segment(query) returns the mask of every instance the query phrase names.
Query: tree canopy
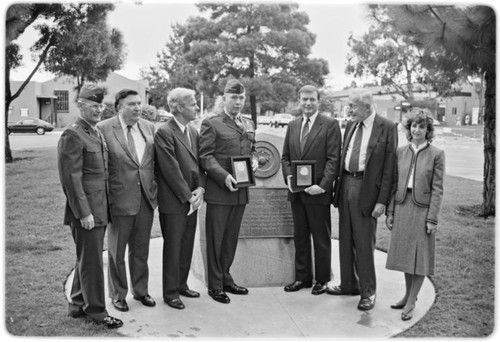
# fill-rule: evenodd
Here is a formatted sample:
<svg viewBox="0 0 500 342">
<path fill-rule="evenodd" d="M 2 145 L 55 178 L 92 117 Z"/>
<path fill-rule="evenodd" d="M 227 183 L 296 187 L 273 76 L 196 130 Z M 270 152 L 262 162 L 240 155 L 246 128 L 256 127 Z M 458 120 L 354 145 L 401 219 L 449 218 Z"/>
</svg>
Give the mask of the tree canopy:
<svg viewBox="0 0 500 342">
<path fill-rule="evenodd" d="M 106 22 L 107 13 L 115 8 L 113 4 L 84 3 L 56 3 L 52 4 L 38 3 L 12 4 L 8 9 L 6 17 L 6 27 L 5 100 L 5 115 L 8 115 L 8 109 L 12 101 L 20 95 L 38 69 L 44 65 L 47 70 L 59 75 L 65 75 L 74 76 L 77 80 L 79 89 L 85 80 L 94 81 L 104 80 L 110 72 L 120 68 L 124 58 L 122 50 L 123 46 L 121 34 L 117 31 L 108 28 Z M 20 52 L 16 39 L 23 34 L 26 28 L 33 24 L 39 34 L 39 38 L 31 48 L 32 53 L 37 59 L 36 65 L 17 91 L 13 94 L 10 87 L 10 71 L 21 66 L 23 58 Z M 5 139 L 6 143 L 5 148 L 6 162 L 13 161 L 7 133 Z M 5 124 L 9 121 L 6 117 Z"/>
<path fill-rule="evenodd" d="M 444 75 L 477 74 L 484 77 L 486 84 L 484 116 L 484 173 L 482 215 L 486 217 L 495 214 L 495 203 L 496 183 L 495 179 L 496 151 L 496 113 L 495 109 L 496 103 L 496 17 L 495 12 L 491 7 L 479 5 L 466 6 L 446 5 L 371 5 L 372 16 L 382 25 L 391 28 L 408 37 L 408 41 L 416 47 L 423 50 L 425 57 L 421 61 L 423 67 L 432 68 Z"/>
<path fill-rule="evenodd" d="M 309 22 L 307 14 L 298 10 L 298 5 L 289 3 L 275 4 L 244 3 L 238 4 L 221 4 L 198 4 L 197 7 L 203 15 L 189 18 L 186 23 L 173 26 L 174 32 L 164 50 L 158 57 L 158 64 L 150 69 L 147 75 L 153 88 L 157 85 L 170 88 L 178 86 L 188 86 L 207 95 L 213 104 L 216 95 L 220 93 L 227 78 L 232 77 L 238 78 L 245 84 L 250 100 L 250 111 L 255 120 L 257 99 L 265 109 L 278 110 L 284 108 L 289 100 L 295 100 L 295 92 L 299 85 L 307 84 L 324 85 L 324 76 L 329 73 L 326 60 L 309 58 L 311 48 L 315 41 L 315 35 L 306 28 Z M 162 74 L 167 76 L 168 83 L 156 78 Z"/>
</svg>

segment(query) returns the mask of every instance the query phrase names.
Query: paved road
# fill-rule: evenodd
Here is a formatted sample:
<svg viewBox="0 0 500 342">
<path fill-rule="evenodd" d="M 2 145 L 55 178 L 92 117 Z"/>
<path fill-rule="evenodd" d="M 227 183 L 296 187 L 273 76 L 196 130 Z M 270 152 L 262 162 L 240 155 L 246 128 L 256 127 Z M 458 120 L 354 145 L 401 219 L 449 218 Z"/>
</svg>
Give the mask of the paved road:
<svg viewBox="0 0 500 342">
<path fill-rule="evenodd" d="M 447 174 L 479 181 L 483 181 L 483 167 L 484 161 L 483 144 L 481 139 L 475 139 L 447 134 L 443 134 L 442 128 L 436 128 L 436 137 L 433 143 L 437 146 L 444 149 L 446 154 L 446 170 Z M 48 132 L 44 135 L 40 136 L 34 133 L 30 134 L 14 133 L 10 135 L 10 143 L 13 151 L 27 149 L 40 148 L 56 146 L 62 131 L 56 131 L 54 132 Z M 266 126 L 261 126 L 260 130 L 280 136 L 284 136 L 285 132 L 285 128 L 273 128 Z M 400 144 L 406 143 L 406 138 L 400 131 L 399 140 Z"/>
</svg>

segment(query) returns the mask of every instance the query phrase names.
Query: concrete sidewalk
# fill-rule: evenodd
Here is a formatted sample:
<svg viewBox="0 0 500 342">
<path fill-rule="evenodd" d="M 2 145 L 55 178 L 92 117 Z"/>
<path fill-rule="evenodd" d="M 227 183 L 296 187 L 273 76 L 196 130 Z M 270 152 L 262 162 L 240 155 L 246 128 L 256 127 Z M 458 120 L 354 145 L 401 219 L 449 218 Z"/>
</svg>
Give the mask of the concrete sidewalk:
<svg viewBox="0 0 500 342">
<path fill-rule="evenodd" d="M 402 298 L 405 289 L 403 273 L 385 270 L 386 254 L 377 250 L 375 254 L 378 287 L 376 306 L 372 311 L 364 312 L 357 309 L 359 296 L 334 296 L 326 294 L 315 296 L 310 293 L 310 289 L 305 289 L 292 293 L 285 292 L 282 287 L 250 288 L 250 293 L 245 296 L 230 295 L 231 304 L 220 304 L 209 297 L 203 280 L 191 275 L 189 281 L 190 288 L 201 293 L 201 297 L 194 299 L 181 297 L 187 309 L 181 310 L 173 309 L 163 302 L 162 297 L 161 264 L 163 238 L 156 238 L 151 240 L 149 263 L 150 269 L 150 294 L 157 302 L 156 307 L 150 308 L 144 306 L 130 295 L 126 298 L 130 308 L 128 312 L 116 311 L 107 297 L 107 308 L 110 314 L 123 320 L 125 325 L 116 331 L 128 337 L 157 338 L 198 338 L 205 339 L 220 338 L 229 339 L 249 337 L 255 338 L 388 338 L 406 330 L 424 316 L 435 300 L 434 286 L 427 278 L 421 290 L 413 318 L 405 323 L 400 318 L 401 310 L 390 309 L 390 305 Z M 338 240 L 332 240 L 332 270 L 335 278 L 331 282 L 331 286 L 339 284 Z M 107 267 L 107 252 L 104 252 L 105 268 Z M 194 253 L 201 253 L 198 245 Z M 66 284 L 71 284 L 72 273 Z"/>
</svg>

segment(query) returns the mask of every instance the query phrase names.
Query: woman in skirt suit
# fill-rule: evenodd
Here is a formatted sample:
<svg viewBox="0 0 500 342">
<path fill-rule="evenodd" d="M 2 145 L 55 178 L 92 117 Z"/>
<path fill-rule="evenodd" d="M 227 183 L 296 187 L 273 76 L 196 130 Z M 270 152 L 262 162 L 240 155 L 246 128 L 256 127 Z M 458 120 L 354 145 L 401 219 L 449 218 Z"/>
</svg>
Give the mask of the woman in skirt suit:
<svg viewBox="0 0 500 342">
<path fill-rule="evenodd" d="M 398 168 L 398 178 L 396 191 L 387 210 L 386 224 L 391 233 L 391 238 L 386 265 L 387 269 L 404 272 L 405 276 L 406 291 L 404 297 L 390 307 L 403 310 L 401 317 L 404 321 L 411 319 L 417 298 L 425 277 L 434 274 L 435 236 L 442 199 L 445 162 L 444 151 L 430 144 L 434 135 L 433 120 L 428 109 L 414 108 L 409 114 L 404 126 L 409 144 L 398 148 L 397 152 Z"/>
</svg>

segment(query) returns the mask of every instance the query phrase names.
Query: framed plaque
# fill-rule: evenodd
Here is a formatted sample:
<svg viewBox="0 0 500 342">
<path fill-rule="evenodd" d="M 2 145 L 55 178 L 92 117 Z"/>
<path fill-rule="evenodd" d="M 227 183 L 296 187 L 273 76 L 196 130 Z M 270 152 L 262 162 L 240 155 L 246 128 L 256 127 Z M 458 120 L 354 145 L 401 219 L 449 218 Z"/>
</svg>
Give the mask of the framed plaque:
<svg viewBox="0 0 500 342">
<path fill-rule="evenodd" d="M 297 160 L 292 162 L 292 182 L 291 187 L 293 192 L 297 192 L 302 191 L 315 183 L 315 170 L 316 160 Z"/>
<path fill-rule="evenodd" d="M 232 175 L 238 183 L 235 186 L 236 188 L 247 187 L 255 185 L 255 179 L 252 170 L 251 158 L 250 154 L 245 156 L 232 156 L 231 159 Z"/>
</svg>

